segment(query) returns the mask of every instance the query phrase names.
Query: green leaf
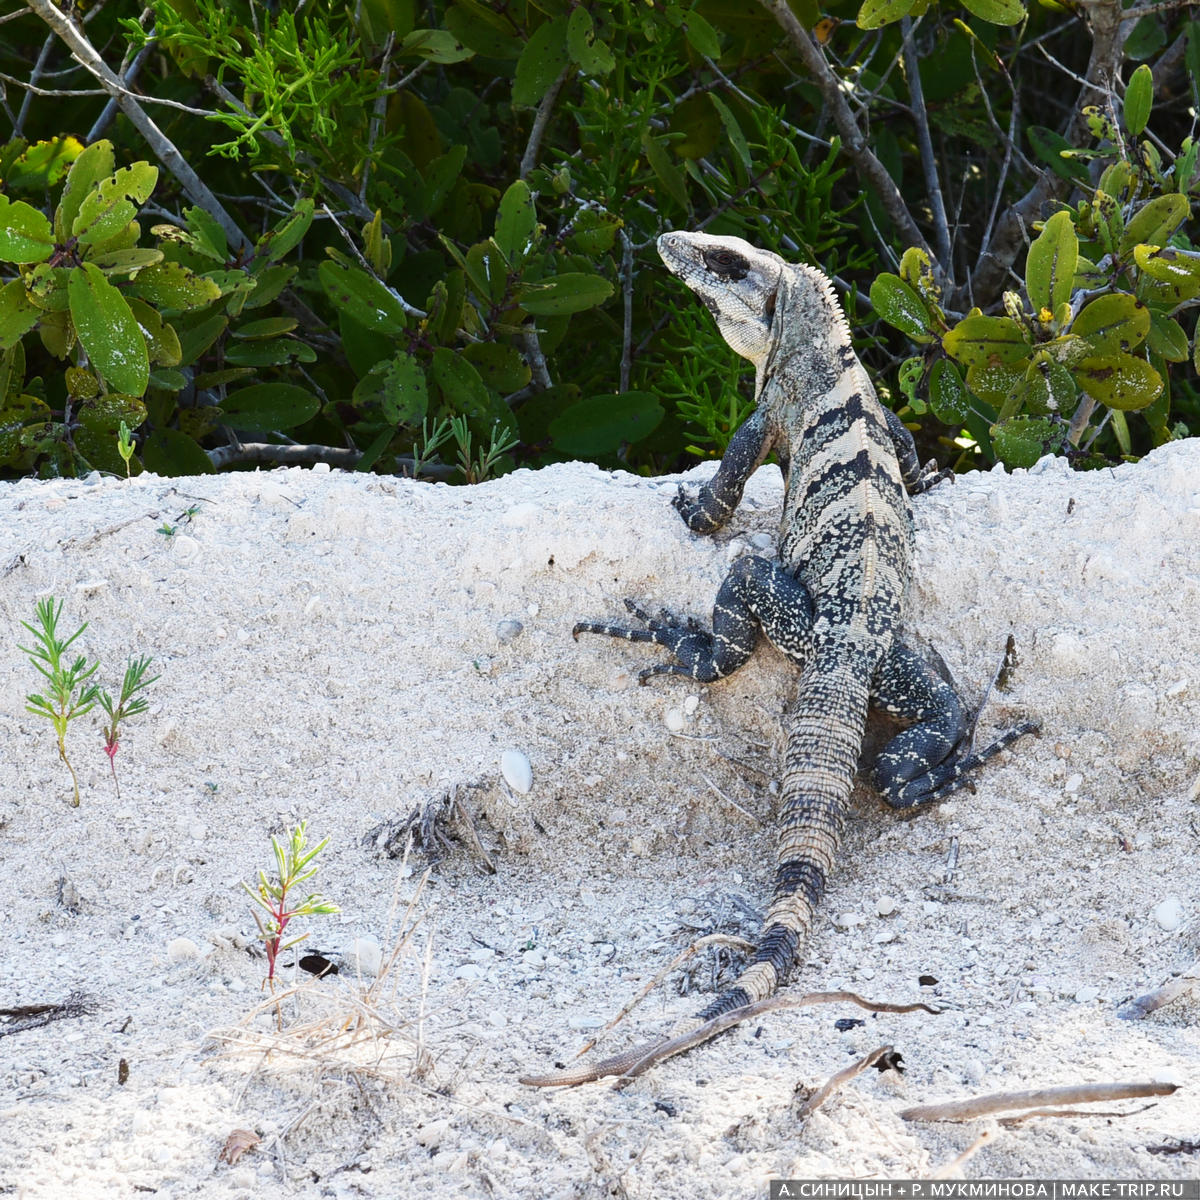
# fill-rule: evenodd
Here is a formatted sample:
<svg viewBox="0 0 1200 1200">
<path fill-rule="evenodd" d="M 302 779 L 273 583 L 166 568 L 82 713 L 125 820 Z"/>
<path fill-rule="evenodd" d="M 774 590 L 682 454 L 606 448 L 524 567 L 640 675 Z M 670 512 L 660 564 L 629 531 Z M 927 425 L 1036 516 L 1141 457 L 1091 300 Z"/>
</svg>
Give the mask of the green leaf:
<svg viewBox="0 0 1200 1200">
<path fill-rule="evenodd" d="M 190 365 L 196 362 L 216 341 L 225 331 L 228 325 L 228 317 L 223 313 L 218 312 L 194 324 L 185 323 L 173 324 L 177 330 L 181 349 L 181 364 Z"/>
<path fill-rule="evenodd" d="M 1059 211 L 1046 221 L 1041 232 L 1029 248 L 1026 267 L 1026 288 L 1034 311 L 1053 310 L 1070 299 L 1078 258 L 1078 240 L 1069 211 Z"/>
<path fill-rule="evenodd" d="M 182 211 L 191 236 L 191 244 L 198 253 L 221 265 L 225 265 L 229 260 L 228 241 L 224 229 L 212 215 L 198 206 L 193 206 Z"/>
<path fill-rule="evenodd" d="M 494 241 L 509 264 L 514 267 L 521 263 L 531 248 L 537 230 L 537 218 L 532 194 L 527 184 L 522 180 L 516 180 L 506 191 L 501 199 L 496 220 Z M 577 8 L 576 12 L 586 11 Z"/>
<path fill-rule="evenodd" d="M 316 352 L 304 342 L 290 338 L 278 338 L 261 340 L 243 341 L 229 344 L 225 350 L 225 359 L 229 364 L 243 366 L 260 366 L 281 365 L 292 361 L 311 362 L 316 360 Z"/>
<path fill-rule="evenodd" d="M 254 289 L 244 300 L 243 309 L 247 311 L 262 307 L 276 299 L 298 272 L 298 268 L 291 265 L 273 265 L 264 269 L 252 270 L 251 278 L 254 283 Z"/>
<path fill-rule="evenodd" d="M 402 333 L 406 327 L 406 319 L 403 306 L 385 285 L 359 268 L 334 258 L 321 263 L 318 269 L 318 277 L 330 301 L 363 328 L 393 336 Z"/>
<path fill-rule="evenodd" d="M 983 20 L 995 25 L 1008 26 L 1016 24 L 1025 17 L 1025 9 L 1020 0 L 963 0 L 963 5 L 973 14 Z"/>
<path fill-rule="evenodd" d="M 948 425 L 959 425 L 965 420 L 970 408 L 970 398 L 957 367 L 947 359 L 939 359 L 930 371 L 929 390 L 930 406 L 936 419 Z"/>
<path fill-rule="evenodd" d="M 137 215 L 137 207 L 146 201 L 152 192 L 158 177 L 158 168 L 144 161 L 116 171 L 112 176 L 100 181 L 84 198 L 72 226 L 72 233 L 81 245 L 99 245 L 122 232 Z"/>
<path fill-rule="evenodd" d="M 40 263 L 49 258 L 54 249 L 54 237 L 50 222 L 44 214 L 23 201 L 12 201 L 0 192 L 0 260 L 20 264 Z"/>
<path fill-rule="evenodd" d="M 1069 370 L 1050 355 L 1044 353 L 1038 355 L 1027 372 L 1024 399 L 1025 406 L 1032 412 L 1038 415 L 1053 413 L 1067 414 L 1073 407 L 1078 390 Z"/>
<path fill-rule="evenodd" d="M 95 265 L 85 262 L 70 274 L 68 289 L 71 318 L 78 336 L 94 367 L 112 389 L 134 396 L 141 396 L 149 384 L 149 356 L 145 338 L 126 300 Z"/>
<path fill-rule="evenodd" d="M 637 442 L 653 433 L 664 417 L 665 411 L 654 394 L 640 392 L 626 392 L 621 394 L 594 396 L 572 405 L 550 422 L 549 428 L 555 449 L 563 453 L 588 458 L 616 452 L 623 444 Z"/>
<path fill-rule="evenodd" d="M 1086 340 L 1090 347 L 1090 356 L 1111 354 L 1131 350 L 1145 338 L 1150 328 L 1150 309 L 1133 295 L 1114 293 L 1096 298 L 1083 308 L 1070 327 L 1071 334 Z"/>
<path fill-rule="evenodd" d="M 8 167 L 0 170 L 6 190 L 44 193 L 56 184 L 83 150 L 83 145 L 74 136 L 56 137 L 40 141 L 22 151 Z M 10 151 L 19 147 L 20 142 L 12 142 L 3 150 Z"/>
<path fill-rule="evenodd" d="M 1087 169 L 1085 164 L 1075 159 L 1063 157 L 1063 151 L 1074 150 L 1070 142 L 1054 130 L 1045 127 L 1034 125 L 1026 128 L 1026 136 L 1035 154 L 1057 175 L 1066 180 L 1090 187 Z"/>
<path fill-rule="evenodd" d="M 147 266 L 163 261 L 164 256 L 162 251 L 156 248 L 132 248 L 108 251 L 93 256 L 89 260 L 106 274 L 129 275 Z"/>
<path fill-rule="evenodd" d="M 534 32 L 522 51 L 517 63 L 512 94 L 512 104 L 517 107 L 535 107 L 568 66 L 567 32 L 568 20 L 560 17 L 542 24 Z"/>
<path fill-rule="evenodd" d="M 392 426 L 417 425 L 425 418 L 428 408 L 428 387 L 424 370 L 416 359 L 402 350 L 392 358 L 375 364 L 354 389 L 354 400 L 360 404 L 374 402 L 380 405 L 384 419 Z"/>
<path fill-rule="evenodd" d="M 596 39 L 593 18 L 587 8 L 581 6 L 573 9 L 567 23 L 567 47 L 571 58 L 587 74 L 596 76 L 604 75 L 613 70 L 615 63 L 611 50 L 606 44 Z"/>
<path fill-rule="evenodd" d="M 1134 137 L 1139 137 L 1147 125 L 1152 106 L 1153 96 L 1153 74 L 1151 68 L 1143 62 L 1132 74 L 1128 83 L 1124 100 L 1123 116 L 1125 125 L 1129 133 Z"/>
<path fill-rule="evenodd" d="M 1200 258 L 1190 254 L 1179 253 L 1171 248 L 1158 252 L 1155 246 L 1140 244 L 1133 249 L 1135 263 L 1145 276 L 1164 286 L 1169 295 L 1166 302 L 1177 303 L 1192 299 L 1200 293 Z"/>
<path fill-rule="evenodd" d="M 752 158 L 746 137 L 728 105 L 714 92 L 708 92 L 708 99 L 718 114 L 735 153 L 748 172 L 751 168 Z"/>
<path fill-rule="evenodd" d="M 1009 362 L 986 361 L 972 363 L 966 371 L 966 385 L 972 393 L 1004 414 L 1007 409 L 1012 416 L 1019 411 L 1024 397 L 1027 365 L 1025 361 Z"/>
<path fill-rule="evenodd" d="M 231 331 L 233 337 L 239 339 L 253 340 L 278 337 L 288 333 L 295 329 L 298 323 L 297 319 L 290 317 L 269 317 L 242 324 Z"/>
<path fill-rule="evenodd" d="M 572 250 L 594 259 L 612 249 L 623 223 L 620 218 L 608 212 L 591 209 L 583 209 L 576 215 L 567 235 L 567 243 Z"/>
<path fill-rule="evenodd" d="M 474 56 L 475 51 L 465 45 L 448 30 L 436 29 L 417 29 L 409 33 L 403 40 L 400 47 L 402 52 L 412 54 L 437 64 L 447 65 L 467 60 Z"/>
<path fill-rule="evenodd" d="M 1156 354 L 1169 362 L 1185 362 L 1189 355 L 1189 344 L 1187 334 L 1176 319 L 1165 314 L 1157 312 L 1151 312 L 1150 328 L 1147 338 L 1147 344 L 1152 354 Z"/>
<path fill-rule="evenodd" d="M 491 412 L 493 405 L 491 396 L 474 366 L 452 350 L 438 346 L 433 352 L 429 373 L 430 378 L 439 388 L 446 403 L 455 411 L 474 418 L 484 418 Z"/>
<path fill-rule="evenodd" d="M 174 262 L 163 262 L 142 268 L 129 284 L 129 293 L 158 308 L 184 311 L 201 308 L 220 297 L 221 291 L 216 283 L 195 273 L 181 264 Z"/>
<path fill-rule="evenodd" d="M 292 429 L 304 424 L 317 414 L 320 408 L 319 399 L 304 388 L 289 383 L 266 383 L 254 385 L 229 393 L 220 406 L 230 424 L 236 428 L 263 431 Z"/>
<path fill-rule="evenodd" d="M 856 20 L 859 29 L 872 30 L 897 21 L 910 13 L 918 0 L 865 0 L 859 10 Z"/>
<path fill-rule="evenodd" d="M 265 255 L 273 263 L 277 262 L 298 245 L 307 232 L 312 223 L 315 207 L 314 200 L 310 197 L 305 197 L 297 201 L 291 214 L 259 241 L 256 252 Z"/>
<path fill-rule="evenodd" d="M 653 172 L 668 194 L 686 211 L 689 206 L 684 175 L 672 161 L 666 148 L 662 142 L 647 131 L 642 136 L 641 143 L 643 151 Z"/>
<path fill-rule="evenodd" d="M 41 311 L 29 301 L 24 284 L 20 279 L 15 279 L 0 288 L 0 351 L 8 351 L 31 329 L 36 325 L 41 315 Z M 4 399 L 0 395 L 0 403 Z"/>
<path fill-rule="evenodd" d="M 208 456 L 193 438 L 178 430 L 169 428 L 161 428 L 154 431 L 146 438 L 142 448 L 142 463 L 146 470 L 167 477 L 213 473 L 214 469 Z"/>
<path fill-rule="evenodd" d="M 721 52 L 720 39 L 715 29 L 699 12 L 694 9 L 684 14 L 681 26 L 688 42 L 697 53 L 714 60 L 719 59 Z"/>
<path fill-rule="evenodd" d="M 541 282 L 524 284 L 518 289 L 516 298 L 521 307 L 531 314 L 546 316 L 579 312 L 599 305 L 609 298 L 613 290 L 612 284 L 600 276 L 583 273 L 566 273 Z"/>
<path fill-rule="evenodd" d="M 932 340 L 930 312 L 915 290 L 898 276 L 888 273 L 882 273 L 872 282 L 870 290 L 870 302 L 876 314 L 888 323 L 919 343 L 927 343 Z"/>
<path fill-rule="evenodd" d="M 1013 363 L 1028 357 L 1030 347 L 1024 330 L 1011 318 L 979 315 L 966 317 L 942 337 L 943 347 L 952 357 L 968 366 L 995 363 Z"/>
<path fill-rule="evenodd" d="M 1095 399 L 1111 408 L 1126 411 L 1141 409 L 1152 403 L 1163 389 L 1163 378 L 1147 361 L 1129 354 L 1120 353 L 1086 358 L 1070 369 L 1080 387 Z"/>
<path fill-rule="evenodd" d="M 1011 468 L 1028 469 L 1035 465 L 1038 460 L 1047 454 L 1059 451 L 1065 442 L 1065 431 L 1061 423 L 1052 420 L 1024 417 L 1016 417 L 992 427 L 991 431 L 994 450 L 998 458 Z"/>
<path fill-rule="evenodd" d="M 467 147 L 460 144 L 452 147 L 450 151 L 432 160 L 423 171 L 423 197 L 425 208 L 424 216 L 432 216 L 441 209 L 461 176 L 466 157 Z"/>
<path fill-rule="evenodd" d="M 467 345 L 462 352 L 464 358 L 473 365 L 486 385 L 504 395 L 518 391 L 529 383 L 531 376 L 531 368 L 513 347 L 493 342 L 483 342 Z"/>
<path fill-rule="evenodd" d="M 1136 245 L 1145 243 L 1160 247 L 1166 246 L 1171 236 L 1190 214 L 1190 204 L 1187 197 L 1178 193 L 1166 193 L 1148 201 L 1127 223 L 1120 244 L 1119 250 L 1122 257 L 1127 256 Z"/>
<path fill-rule="evenodd" d="M 179 338 L 173 326 L 165 321 L 157 311 L 143 301 L 133 297 L 126 297 L 127 302 L 147 341 L 150 359 L 152 363 L 162 366 L 172 367 L 181 364 L 182 352 Z"/>
<path fill-rule="evenodd" d="M 54 219 L 54 234 L 56 242 L 65 243 L 70 235 L 81 205 L 86 197 L 101 180 L 113 174 L 115 162 L 112 143 L 106 139 L 91 144 L 79 154 L 69 171 Z"/>
</svg>

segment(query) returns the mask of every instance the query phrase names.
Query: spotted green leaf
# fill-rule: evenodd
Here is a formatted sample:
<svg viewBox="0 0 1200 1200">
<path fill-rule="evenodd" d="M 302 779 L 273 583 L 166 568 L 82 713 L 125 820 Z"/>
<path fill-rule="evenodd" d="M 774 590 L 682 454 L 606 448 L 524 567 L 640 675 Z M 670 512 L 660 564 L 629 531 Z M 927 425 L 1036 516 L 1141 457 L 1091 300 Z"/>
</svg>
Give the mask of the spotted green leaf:
<svg viewBox="0 0 1200 1200">
<path fill-rule="evenodd" d="M 1078 240 L 1070 213 L 1061 210 L 1046 221 L 1041 232 L 1029 248 L 1026 267 L 1026 287 L 1035 313 L 1045 309 L 1053 310 L 1070 299 L 1078 256 Z"/>
<path fill-rule="evenodd" d="M 396 335 L 404 331 L 406 322 L 403 306 L 385 285 L 359 268 L 343 260 L 339 256 L 321 263 L 318 269 L 318 277 L 330 301 L 363 328 L 389 335 Z"/>
<path fill-rule="evenodd" d="M 220 297 L 221 289 L 216 283 L 175 262 L 164 262 L 141 268 L 130 283 L 128 292 L 159 308 L 183 311 L 201 308 Z"/>
<path fill-rule="evenodd" d="M 885 321 L 919 343 L 926 343 L 932 341 L 931 318 L 928 308 L 911 286 L 899 277 L 889 273 L 883 273 L 876 277 L 870 288 L 870 299 L 874 311 Z"/>
<path fill-rule="evenodd" d="M 1147 336 L 1147 344 L 1152 354 L 1156 354 L 1170 362 L 1184 362 L 1188 359 L 1189 347 L 1187 334 L 1176 319 L 1162 313 L 1152 312 L 1149 332 Z"/>
<path fill-rule="evenodd" d="M 970 398 L 957 367 L 947 359 L 939 359 L 934 365 L 930 373 L 929 390 L 930 407 L 938 420 L 949 425 L 957 425 L 965 420 L 969 411 Z"/>
<path fill-rule="evenodd" d="M 654 174 L 667 193 L 684 209 L 688 208 L 688 198 L 684 175 L 671 159 L 669 152 L 661 140 L 647 132 L 642 135 L 641 143 L 643 152 Z"/>
<path fill-rule="evenodd" d="M 0 288 L 0 351 L 7 351 L 17 343 L 39 320 L 41 312 L 28 298 L 24 284 L 20 279 L 15 279 Z"/>
<path fill-rule="evenodd" d="M 993 448 L 998 458 L 1011 468 L 1028 469 L 1044 456 L 1061 449 L 1065 441 L 1065 430 L 1060 422 L 1039 418 L 1015 417 L 991 427 Z"/>
<path fill-rule="evenodd" d="M 100 181 L 83 199 L 72 226 L 72 233 L 82 246 L 100 245 L 122 232 L 137 215 L 137 208 L 148 199 L 157 181 L 159 169 L 146 162 L 137 162 Z"/>
<path fill-rule="evenodd" d="M 1127 411 L 1145 408 L 1154 401 L 1163 389 L 1163 379 L 1151 364 L 1126 352 L 1086 358 L 1070 369 L 1080 387 L 1095 399 L 1111 408 Z"/>
<path fill-rule="evenodd" d="M 92 364 L 111 389 L 140 397 L 147 388 L 149 377 L 149 356 L 146 341 L 137 320 L 123 296 L 94 264 L 86 262 L 72 272 L 68 284 L 70 315 L 80 342 L 88 354 Z"/>
<path fill-rule="evenodd" d="M 536 233 L 537 221 L 533 197 L 528 185 L 522 180 L 517 180 L 509 186 L 501 199 L 497 214 L 494 239 L 495 243 L 511 266 L 517 266 L 529 251 Z"/>
<path fill-rule="evenodd" d="M 401 41 L 401 50 L 440 65 L 452 64 L 466 60 L 474 56 L 475 51 L 465 45 L 448 30 L 434 29 L 418 29 L 411 32 Z"/>
<path fill-rule="evenodd" d="M 967 366 L 977 365 L 982 366 L 994 363 L 1014 363 L 1028 356 L 1030 347 L 1024 330 L 1012 318 L 980 315 L 966 317 L 942 337 L 943 347 L 953 358 Z"/>
<path fill-rule="evenodd" d="M 51 224 L 44 214 L 23 201 L 12 201 L 0 192 L 0 260 L 20 264 L 40 263 L 49 258 L 54 249 L 54 238 Z"/>
<path fill-rule="evenodd" d="M 1150 326 L 1150 310 L 1134 296 L 1122 293 L 1113 293 L 1096 298 L 1084 307 L 1071 325 L 1071 334 L 1084 339 L 1089 345 L 1091 355 L 1104 355 L 1131 350 L 1145 338 Z"/>
<path fill-rule="evenodd" d="M 613 70 L 615 63 L 611 50 L 605 43 L 597 39 L 592 15 L 586 7 L 580 6 L 573 9 L 567 22 L 567 46 L 572 60 L 588 75 L 604 75 Z"/>
<path fill-rule="evenodd" d="M 84 199 L 100 181 L 113 174 L 115 163 L 112 142 L 103 139 L 93 143 L 84 149 L 75 160 L 68 174 L 54 219 L 54 233 L 56 242 L 65 243 L 71 234 L 74 223 Z"/>
<path fill-rule="evenodd" d="M 423 368 L 415 358 L 406 352 L 400 351 L 394 357 L 375 364 L 354 389 L 355 403 L 378 403 L 385 420 L 392 426 L 417 425 L 425 418 L 428 408 L 428 386 Z"/>
<path fill-rule="evenodd" d="M 909 14 L 916 5 L 917 0 L 865 0 L 858 12 L 856 22 L 859 28 L 865 30 L 873 30 L 894 22 Z"/>
<path fill-rule="evenodd" d="M 569 61 L 567 43 L 567 19 L 561 17 L 543 23 L 536 29 L 523 49 L 517 63 L 512 93 L 512 104 L 518 107 L 534 107 L 539 103 L 567 66 Z"/>
<path fill-rule="evenodd" d="M 566 454 L 590 457 L 614 453 L 625 443 L 637 442 L 652 433 L 662 421 L 665 411 L 654 394 L 642 392 L 626 392 L 621 394 L 594 396 L 570 406 L 550 423 L 549 430 L 556 450 Z"/>
<path fill-rule="evenodd" d="M 531 376 L 531 369 L 515 348 L 495 342 L 481 342 L 467 345 L 463 351 L 463 357 L 474 366 L 484 383 L 490 388 L 504 395 L 518 391 L 529 383 Z"/>
<path fill-rule="evenodd" d="M 1148 244 L 1160 247 L 1166 246 L 1169 239 L 1190 214 L 1190 204 L 1187 197 L 1178 193 L 1166 193 L 1148 201 L 1127 223 L 1119 247 L 1120 254 L 1125 257 L 1139 244 Z"/>
</svg>

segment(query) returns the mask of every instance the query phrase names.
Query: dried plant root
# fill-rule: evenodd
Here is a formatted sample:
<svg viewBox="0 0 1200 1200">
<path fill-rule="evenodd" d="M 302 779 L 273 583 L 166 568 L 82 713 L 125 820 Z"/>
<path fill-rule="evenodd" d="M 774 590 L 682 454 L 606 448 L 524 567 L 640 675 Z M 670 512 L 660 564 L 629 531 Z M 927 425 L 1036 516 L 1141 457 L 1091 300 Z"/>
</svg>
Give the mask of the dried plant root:
<svg viewBox="0 0 1200 1200">
<path fill-rule="evenodd" d="M 1013 1109 L 1030 1109 L 1157 1096 L 1172 1095 L 1177 1089 L 1177 1085 L 1157 1082 L 1131 1083 L 1107 1083 L 1072 1085 L 1018 1092 L 995 1093 L 961 1100 L 913 1107 L 901 1111 L 900 1116 L 907 1121 L 966 1121 Z"/>
</svg>

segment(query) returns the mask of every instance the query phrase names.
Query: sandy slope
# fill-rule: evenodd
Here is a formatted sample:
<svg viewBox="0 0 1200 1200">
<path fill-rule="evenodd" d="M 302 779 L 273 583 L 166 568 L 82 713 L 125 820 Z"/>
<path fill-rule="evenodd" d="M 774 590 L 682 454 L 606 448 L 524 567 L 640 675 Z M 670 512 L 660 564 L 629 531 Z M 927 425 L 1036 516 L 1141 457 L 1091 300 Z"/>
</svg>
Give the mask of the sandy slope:
<svg viewBox="0 0 1200 1200">
<path fill-rule="evenodd" d="M 89 995 L 92 1013 L 0 1038 L 0 1192 L 32 1197 L 233 1196 L 540 1196 L 720 1197 L 764 1195 L 768 1176 L 921 1176 L 957 1154 L 985 1126 L 909 1125 L 896 1115 L 905 1105 L 999 1090 L 1088 1081 L 1171 1078 L 1184 1086 L 1135 1116 L 1052 1119 L 1004 1130 L 964 1168 L 969 1176 L 1187 1177 L 1198 1157 L 1149 1152 L 1200 1131 L 1200 998 L 1181 998 L 1141 1023 L 1117 1020 L 1117 1005 L 1183 971 L 1200 955 L 1196 728 L 1200 682 L 1200 442 L 1181 442 L 1115 471 L 1076 476 L 1052 461 L 1029 473 L 973 475 L 921 498 L 913 627 L 936 645 L 974 703 L 1012 632 L 1021 662 L 1008 691 L 991 699 L 980 736 L 1030 715 L 1046 728 L 995 762 L 970 792 L 913 822 L 898 821 L 862 788 L 839 868 L 793 991 L 849 987 L 878 1000 L 944 999 L 943 1015 L 876 1016 L 840 1033 L 841 1007 L 782 1012 L 666 1065 L 627 1090 L 530 1091 L 515 1076 L 565 1060 L 698 932 L 752 930 L 769 885 L 773 763 L 780 715 L 796 680 L 769 648 L 733 680 L 706 689 L 672 679 L 638 689 L 634 675 L 655 650 L 568 636 L 574 619 L 619 616 L 625 595 L 703 617 L 731 557 L 770 540 L 781 494 L 777 471 L 760 471 L 730 532 L 714 541 L 693 538 L 667 504 L 675 485 L 566 465 L 468 490 L 301 470 L 198 479 L 0 484 L 0 718 L 6 768 L 0 781 L 0 1008 Z M 220 1057 L 205 1035 L 242 1022 L 259 1001 L 264 965 L 244 948 L 253 926 L 239 883 L 270 863 L 269 836 L 302 818 L 329 843 L 316 883 L 343 911 L 312 923 L 314 945 L 339 953 L 358 936 L 388 941 L 389 911 L 413 897 L 425 862 L 389 859 L 372 830 L 456 795 L 471 814 L 498 870 L 489 876 L 464 842 L 438 864 L 416 906 L 421 919 L 380 1009 L 395 1031 L 348 1058 L 295 1033 L 284 1054 Z M 22 709 L 36 677 L 13 643 L 40 595 L 65 598 L 64 623 L 90 622 L 82 644 L 114 687 L 127 652 L 155 655 L 152 712 L 127 729 L 116 798 L 93 715 L 71 734 L 84 802 L 74 811 L 49 729 Z M 907 1074 L 868 1072 L 806 1122 L 796 1118 L 794 1097 L 884 1041 L 903 1053 Z M 644 1002 L 603 1048 L 656 1033 L 700 1005 L 667 985 Z M 351 1012 L 349 971 L 286 1011 L 289 1022 L 315 1021 L 321 1003 Z M 512 748 L 531 759 L 534 787 L 523 795 L 500 782 L 500 755 Z M 216 1157 L 234 1127 L 258 1128 L 264 1142 L 231 1167 Z M 1183 923 L 1168 931 L 1154 913 L 1175 895 Z M 245 1023 L 245 1036 L 270 1033 L 265 1014 Z M 708 961 L 692 982 L 711 987 Z"/>
</svg>

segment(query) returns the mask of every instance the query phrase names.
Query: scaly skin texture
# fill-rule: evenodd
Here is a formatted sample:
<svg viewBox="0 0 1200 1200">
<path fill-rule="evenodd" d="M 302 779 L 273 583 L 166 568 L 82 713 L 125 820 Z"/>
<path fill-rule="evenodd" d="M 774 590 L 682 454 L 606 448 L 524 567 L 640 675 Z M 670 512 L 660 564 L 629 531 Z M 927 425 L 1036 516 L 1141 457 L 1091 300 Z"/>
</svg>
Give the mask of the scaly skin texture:
<svg viewBox="0 0 1200 1200">
<path fill-rule="evenodd" d="M 849 329 L 828 279 L 813 267 L 792 264 L 736 238 L 671 231 L 657 242 L 662 261 L 708 306 L 728 344 L 756 367 L 756 410 L 734 436 L 714 477 L 693 499 L 681 490 L 674 503 L 692 531 L 708 535 L 721 528 L 736 508 L 749 475 L 774 450 L 787 483 L 776 560 L 747 556 L 736 561 L 715 599 L 712 633 L 648 617 L 627 601 L 645 629 L 583 622 L 574 629 L 666 646 L 675 660 L 649 667 L 640 675 L 682 674 L 707 683 L 727 676 L 747 660 L 761 631 L 802 671 L 798 696 L 788 716 L 773 897 L 754 956 L 742 975 L 697 1016 L 700 1023 L 765 998 L 783 983 L 809 933 L 837 851 L 870 705 L 912 722 L 879 754 L 872 779 L 889 804 L 903 809 L 937 800 L 962 782 L 964 774 L 1033 726 L 1015 728 L 979 754 L 958 753 L 966 722 L 954 689 L 901 640 L 905 595 L 911 572 L 914 533 L 908 495 L 928 488 L 942 475 L 920 467 L 909 431 L 882 406 L 851 344 Z M 653 1042 L 586 1068 L 523 1080 L 539 1086 L 569 1085 L 624 1072 L 655 1046 Z"/>
</svg>

